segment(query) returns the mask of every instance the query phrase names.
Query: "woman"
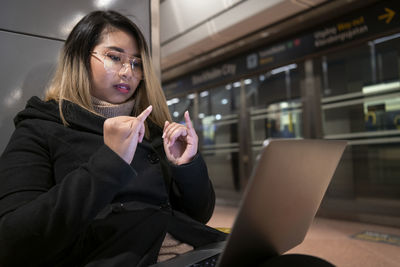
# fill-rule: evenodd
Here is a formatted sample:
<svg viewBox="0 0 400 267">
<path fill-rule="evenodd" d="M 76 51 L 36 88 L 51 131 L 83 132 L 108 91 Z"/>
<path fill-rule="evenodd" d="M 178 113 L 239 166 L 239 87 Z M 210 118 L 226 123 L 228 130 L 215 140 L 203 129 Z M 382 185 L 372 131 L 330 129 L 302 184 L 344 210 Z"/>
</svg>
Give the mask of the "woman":
<svg viewBox="0 0 400 267">
<path fill-rule="evenodd" d="M 73 29 L 65 43 L 54 78 L 43 101 L 36 97 L 30 98 L 25 109 L 15 117 L 16 129 L 0 159 L 0 266 L 144 266 L 170 258 L 200 246 L 225 239 L 224 234 L 204 225 L 212 215 L 215 201 L 215 196 L 204 161 L 198 151 L 198 139 L 187 112 L 185 116 L 186 126 L 171 122 L 164 95 L 154 74 L 145 40 L 139 29 L 127 18 L 113 11 L 96 11 L 85 16 Z"/>
</svg>

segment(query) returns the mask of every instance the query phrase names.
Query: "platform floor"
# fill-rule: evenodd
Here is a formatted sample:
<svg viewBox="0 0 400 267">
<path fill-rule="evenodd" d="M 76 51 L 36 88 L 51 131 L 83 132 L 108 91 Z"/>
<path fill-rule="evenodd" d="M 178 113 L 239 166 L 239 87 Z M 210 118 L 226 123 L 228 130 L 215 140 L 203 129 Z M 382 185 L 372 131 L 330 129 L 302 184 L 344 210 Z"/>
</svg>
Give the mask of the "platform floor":
<svg viewBox="0 0 400 267">
<path fill-rule="evenodd" d="M 287 253 L 298 253 L 317 256 L 326 260 L 337 266 L 341 266 L 386 267 L 396 267 L 400 266 L 400 243 L 397 242 L 400 240 L 400 229 L 391 227 L 347 221 L 327 219 L 316 217 L 303 242 L 299 245 Z M 237 210 L 237 208 L 230 206 L 216 206 L 214 213 L 208 224 L 213 227 L 229 228 L 232 227 Z M 376 233 L 381 234 L 373 241 L 362 240 L 352 237 L 355 235 L 363 232 L 367 231 L 372 234 Z M 388 240 L 394 241 L 388 243 L 376 242 L 377 239 L 382 240 L 382 235 L 388 235 Z"/>
</svg>

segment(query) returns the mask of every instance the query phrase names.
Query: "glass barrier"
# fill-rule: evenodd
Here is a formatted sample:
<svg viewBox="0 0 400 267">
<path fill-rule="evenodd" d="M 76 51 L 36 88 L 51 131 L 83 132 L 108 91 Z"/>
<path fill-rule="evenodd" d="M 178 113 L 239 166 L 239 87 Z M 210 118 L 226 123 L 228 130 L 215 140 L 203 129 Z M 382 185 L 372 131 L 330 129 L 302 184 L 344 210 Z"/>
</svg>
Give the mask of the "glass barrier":
<svg viewBox="0 0 400 267">
<path fill-rule="evenodd" d="M 266 73 L 245 80 L 246 90 L 246 95 L 249 109 L 251 138 L 253 153 L 253 158 L 256 159 L 258 152 L 262 147 L 264 140 L 271 138 L 298 138 L 302 137 L 302 104 L 300 100 L 300 82 L 298 64 L 290 64 L 288 65 L 271 70 Z"/>
<path fill-rule="evenodd" d="M 189 111 L 189 114 L 193 114 L 193 101 L 196 96 L 194 95 L 196 94 L 189 94 L 189 95 L 181 97 L 177 97 L 170 99 L 167 100 L 167 104 L 171 115 L 173 120 L 176 122 L 180 123 L 184 123 L 185 121 L 184 117 L 184 113 L 186 110 Z"/>
<path fill-rule="evenodd" d="M 239 159 L 238 128 L 239 92 L 240 82 L 238 87 L 238 83 L 224 85 L 210 90 L 200 92 L 199 105 L 199 119 L 201 123 L 202 141 L 202 153 L 208 166 L 210 176 L 217 193 L 218 194 L 230 192 L 240 191 L 239 172 Z"/>
<path fill-rule="evenodd" d="M 329 139 L 348 139 L 349 145 L 332 181 L 327 195 L 333 197 L 357 199 L 399 199 L 400 193 L 400 82 L 400 34 L 395 34 L 374 40 L 360 46 L 327 55 L 315 60 L 316 65 L 320 64 L 317 74 L 323 76 L 321 88 L 322 97 L 321 102 L 324 138 Z"/>
<path fill-rule="evenodd" d="M 323 129 L 325 134 L 325 138 L 332 139 L 348 139 L 387 136 L 400 135 L 400 86 L 397 86 L 397 91 L 380 95 L 370 96 L 365 95 L 365 97 L 354 99 L 348 99 L 322 105 L 323 117 Z M 399 84 L 399 82 L 395 82 L 391 84 Z"/>
<path fill-rule="evenodd" d="M 344 214 L 336 204 L 345 202 L 352 214 L 358 215 L 361 206 L 365 213 L 377 214 L 377 210 L 382 210 L 382 214 L 391 216 L 400 198 L 400 33 L 373 40 L 359 45 L 320 55 L 304 62 L 297 62 L 248 77 L 242 80 L 197 92 L 198 102 L 198 114 L 200 145 L 218 198 L 224 198 L 230 193 L 240 193 L 239 165 L 247 160 L 254 165 L 266 139 L 273 138 L 302 138 L 310 128 L 316 134 L 322 131 L 324 139 L 341 139 L 348 140 L 348 145 L 328 189 L 326 196 L 333 203 L 330 207 L 334 214 Z M 171 113 L 176 121 L 182 121 L 185 109 L 193 110 L 193 95 L 187 96 L 168 100 Z M 245 131 L 239 128 L 239 113 L 250 127 L 244 145 L 251 144 L 253 158 L 239 160 L 239 146 L 239 138 Z M 303 97 L 313 98 L 307 91 L 300 90 L 301 86 L 306 84 L 307 80 L 312 80 L 313 88 L 321 88 L 320 94 L 314 96 L 314 101 L 302 101 Z M 245 92 L 246 106 L 240 107 L 240 94 Z M 322 123 L 319 116 L 310 116 L 309 111 L 321 111 Z M 379 203 L 369 209 L 368 203 Z M 311 65 L 313 70 L 307 69 L 307 74 L 304 68 Z"/>
</svg>

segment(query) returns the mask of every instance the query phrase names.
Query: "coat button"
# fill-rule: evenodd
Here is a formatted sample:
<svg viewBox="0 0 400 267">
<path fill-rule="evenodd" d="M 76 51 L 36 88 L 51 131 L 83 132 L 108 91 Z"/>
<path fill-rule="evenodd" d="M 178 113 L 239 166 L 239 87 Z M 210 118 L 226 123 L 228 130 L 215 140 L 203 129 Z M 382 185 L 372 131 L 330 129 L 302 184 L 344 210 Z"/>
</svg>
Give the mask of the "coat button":
<svg viewBox="0 0 400 267">
<path fill-rule="evenodd" d="M 114 203 L 112 206 L 112 211 L 115 213 L 119 213 L 123 211 L 124 211 L 124 204 L 122 203 Z"/>
<path fill-rule="evenodd" d="M 150 153 L 152 154 L 148 154 L 148 159 L 151 164 L 154 164 L 159 162 L 160 160 L 157 154 L 155 153 Z"/>
</svg>

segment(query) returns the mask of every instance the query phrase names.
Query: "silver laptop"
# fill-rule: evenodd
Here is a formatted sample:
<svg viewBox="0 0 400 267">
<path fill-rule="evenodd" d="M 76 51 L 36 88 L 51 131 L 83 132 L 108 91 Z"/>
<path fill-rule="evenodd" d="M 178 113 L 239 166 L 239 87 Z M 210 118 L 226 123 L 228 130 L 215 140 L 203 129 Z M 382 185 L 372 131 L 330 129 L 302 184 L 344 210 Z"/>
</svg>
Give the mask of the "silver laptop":
<svg viewBox="0 0 400 267">
<path fill-rule="evenodd" d="M 298 245 L 303 241 L 316 213 L 345 148 L 347 141 L 275 139 L 269 141 L 267 146 L 263 148 L 252 175 L 247 184 L 232 231 L 226 241 L 209 245 L 178 256 L 170 260 L 153 265 L 155 267 L 180 266 L 251 266 L 266 260 L 270 257 L 281 254 Z"/>
</svg>

